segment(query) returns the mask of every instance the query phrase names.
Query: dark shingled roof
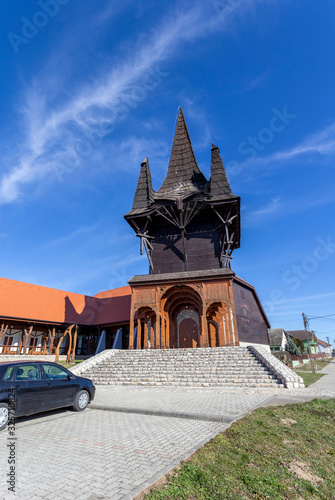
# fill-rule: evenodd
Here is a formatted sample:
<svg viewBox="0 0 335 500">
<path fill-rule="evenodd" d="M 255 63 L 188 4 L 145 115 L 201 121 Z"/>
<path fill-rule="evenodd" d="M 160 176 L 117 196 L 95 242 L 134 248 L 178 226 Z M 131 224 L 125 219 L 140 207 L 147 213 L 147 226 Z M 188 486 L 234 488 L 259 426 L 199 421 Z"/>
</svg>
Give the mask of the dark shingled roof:
<svg viewBox="0 0 335 500">
<path fill-rule="evenodd" d="M 285 333 L 284 329 L 280 328 L 276 328 L 278 329 L 269 329 L 268 332 L 270 346 L 280 346 L 282 343 L 283 334 L 285 334 Z"/>
<path fill-rule="evenodd" d="M 287 334 L 292 338 L 296 338 L 302 340 L 312 340 L 310 339 L 314 336 L 309 331 L 305 330 L 296 330 L 294 331 L 287 331 Z"/>
<path fill-rule="evenodd" d="M 189 134 L 182 109 L 180 106 L 176 128 L 167 175 L 161 187 L 156 194 L 157 198 L 175 199 L 180 196 L 184 196 L 188 194 L 196 193 L 198 190 L 202 191 L 209 185 L 199 168 L 193 150 Z"/>
<path fill-rule="evenodd" d="M 148 207 L 154 200 L 154 191 L 152 185 L 151 173 L 149 166 L 148 158 L 145 158 L 141 165 L 140 173 L 134 198 L 132 210 L 149 208 Z"/>
<path fill-rule="evenodd" d="M 218 147 L 212 144 L 211 153 L 211 167 L 210 190 L 210 194 L 213 199 L 219 199 L 221 200 L 226 199 L 235 198 L 231 190 L 230 185 L 227 178 L 222 159 L 220 155 L 220 151 Z"/>
<path fill-rule="evenodd" d="M 219 150 L 213 143 L 211 153 L 211 180 L 208 182 L 198 167 L 183 112 L 181 108 L 179 109 L 175 133 L 167 175 L 160 189 L 156 192 L 153 190 L 148 158 L 142 163 L 136 191 L 133 204 L 132 210 L 126 214 L 126 218 L 135 215 L 141 215 L 152 211 L 156 202 L 159 204 L 166 201 L 171 201 L 175 202 L 180 199 L 184 199 L 190 196 L 202 193 L 203 199 L 207 200 L 214 203 L 224 202 L 228 200 L 239 200 L 239 198 L 232 193 L 221 158 Z"/>
</svg>

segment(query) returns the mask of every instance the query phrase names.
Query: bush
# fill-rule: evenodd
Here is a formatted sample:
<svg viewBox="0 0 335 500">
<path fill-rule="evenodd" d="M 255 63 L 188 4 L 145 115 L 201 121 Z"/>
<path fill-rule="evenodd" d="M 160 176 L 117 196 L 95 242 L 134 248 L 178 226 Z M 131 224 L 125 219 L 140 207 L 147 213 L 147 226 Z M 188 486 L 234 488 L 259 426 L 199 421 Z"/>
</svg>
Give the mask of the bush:
<svg viewBox="0 0 335 500">
<path fill-rule="evenodd" d="M 292 355 L 301 356 L 301 351 L 299 348 L 292 339 L 289 339 L 287 342 L 285 349 Z"/>
</svg>

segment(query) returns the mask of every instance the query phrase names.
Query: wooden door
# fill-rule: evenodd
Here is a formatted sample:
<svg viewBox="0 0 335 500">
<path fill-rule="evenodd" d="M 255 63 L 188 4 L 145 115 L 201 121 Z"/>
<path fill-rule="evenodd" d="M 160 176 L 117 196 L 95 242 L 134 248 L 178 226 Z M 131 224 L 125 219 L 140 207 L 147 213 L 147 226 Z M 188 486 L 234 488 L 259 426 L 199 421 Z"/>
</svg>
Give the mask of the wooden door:
<svg viewBox="0 0 335 500">
<path fill-rule="evenodd" d="M 196 348 L 198 345 L 198 327 L 195 321 L 191 318 L 187 318 L 182 320 L 179 326 L 179 348 Z"/>
</svg>

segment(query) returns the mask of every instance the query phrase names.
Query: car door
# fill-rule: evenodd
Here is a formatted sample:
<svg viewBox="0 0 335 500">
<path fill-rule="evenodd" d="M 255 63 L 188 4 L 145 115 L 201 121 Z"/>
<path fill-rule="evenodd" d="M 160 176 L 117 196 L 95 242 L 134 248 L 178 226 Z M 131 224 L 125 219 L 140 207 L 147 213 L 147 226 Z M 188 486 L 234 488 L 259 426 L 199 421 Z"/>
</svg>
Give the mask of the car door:
<svg viewBox="0 0 335 500">
<path fill-rule="evenodd" d="M 42 375 L 47 384 L 47 390 L 44 397 L 43 405 L 43 409 L 47 410 L 64 407 L 72 405 L 79 385 L 75 378 L 71 378 L 71 374 L 67 370 L 60 366 L 52 363 L 42 363 Z"/>
<path fill-rule="evenodd" d="M 14 391 L 15 403 L 15 412 L 17 416 L 22 415 L 28 415 L 42 411 L 42 405 L 45 392 L 47 388 L 47 384 L 45 380 L 42 380 L 40 366 L 38 363 L 23 363 L 17 365 L 16 368 L 13 379 L 12 387 Z"/>
</svg>

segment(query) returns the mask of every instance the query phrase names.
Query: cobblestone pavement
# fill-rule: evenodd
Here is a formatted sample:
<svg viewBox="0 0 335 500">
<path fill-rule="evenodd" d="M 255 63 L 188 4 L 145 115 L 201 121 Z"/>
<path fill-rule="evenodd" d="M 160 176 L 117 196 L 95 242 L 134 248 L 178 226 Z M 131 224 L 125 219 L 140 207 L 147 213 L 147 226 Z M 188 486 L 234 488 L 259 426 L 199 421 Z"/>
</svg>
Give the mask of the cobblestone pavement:
<svg viewBox="0 0 335 500">
<path fill-rule="evenodd" d="M 225 424 L 192 420 L 111 412 L 88 409 L 84 412 L 78 414 L 71 411 L 51 412 L 46 416 L 40 415 L 32 419 L 19 419 L 16 425 L 15 451 L 16 455 L 16 493 L 8 493 L 6 481 L 9 470 L 7 445 L 10 441 L 7 430 L 0 433 L 0 499 L 18 498 L 23 500 L 42 499 L 112 499 L 131 498 L 168 471 L 225 428 Z"/>
<path fill-rule="evenodd" d="M 11 442 L 7 429 L 0 433 L 0 498 L 5 500 L 17 498 L 21 500 L 48 499 L 63 500 L 77 498 L 90 500 L 105 499 L 131 499 L 162 476 L 181 461 L 185 459 L 214 436 L 228 427 L 228 423 L 190 419 L 189 413 L 217 416 L 223 415 L 230 419 L 237 419 L 258 406 L 308 400 L 317 397 L 335 397 L 335 390 L 265 390 L 200 390 L 169 388 L 149 389 L 141 387 L 134 388 L 98 386 L 95 404 L 103 406 L 118 405 L 136 409 L 144 413 L 149 409 L 184 413 L 184 418 L 106 411 L 90 408 L 81 413 L 64 410 L 17 420 L 15 432 L 16 476 L 16 493 L 8 493 L 7 476 L 9 469 L 8 458 L 10 449 L 7 445 Z"/>
<path fill-rule="evenodd" d="M 236 392 L 223 391 L 216 388 L 197 390 L 189 388 L 156 388 L 120 386 L 98 386 L 96 397 L 93 403 L 94 408 L 118 411 L 128 411 L 136 413 L 143 413 L 158 414 L 167 416 L 207 420 L 229 422 L 263 404 L 273 396 L 273 392 L 258 391 L 253 393 L 244 391 Z M 281 393 L 283 390 L 276 390 L 275 393 Z"/>
</svg>

